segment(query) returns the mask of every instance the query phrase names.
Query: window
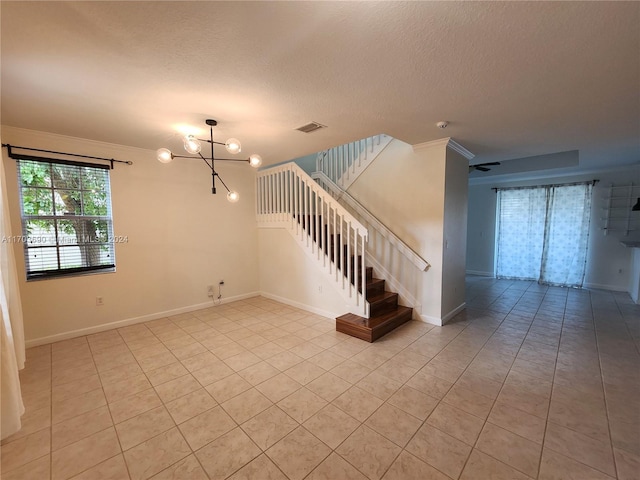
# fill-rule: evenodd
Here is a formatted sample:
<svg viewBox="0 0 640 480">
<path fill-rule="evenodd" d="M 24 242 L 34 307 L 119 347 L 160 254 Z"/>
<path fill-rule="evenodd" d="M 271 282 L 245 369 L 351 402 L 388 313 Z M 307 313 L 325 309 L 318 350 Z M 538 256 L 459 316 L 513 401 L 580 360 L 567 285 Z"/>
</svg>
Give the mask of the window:
<svg viewBox="0 0 640 480">
<path fill-rule="evenodd" d="M 581 287 L 583 283 L 587 255 L 592 191 L 592 184 L 574 184 L 498 189 L 498 218 L 496 277 L 534 280 L 546 284 L 562 286 Z"/>
<path fill-rule="evenodd" d="M 115 260 L 108 166 L 28 157 L 17 159 L 21 204 L 22 228 L 27 280 L 98 271 L 115 271 Z"/>
</svg>

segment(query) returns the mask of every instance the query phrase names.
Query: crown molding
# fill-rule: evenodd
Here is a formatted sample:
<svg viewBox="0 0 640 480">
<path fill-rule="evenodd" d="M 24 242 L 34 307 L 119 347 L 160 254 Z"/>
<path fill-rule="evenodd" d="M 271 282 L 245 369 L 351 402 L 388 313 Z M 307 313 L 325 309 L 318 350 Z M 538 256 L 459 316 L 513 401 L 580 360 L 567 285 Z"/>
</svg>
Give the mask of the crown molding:
<svg viewBox="0 0 640 480">
<path fill-rule="evenodd" d="M 475 155 L 450 137 L 440 139 L 431 141 L 412 145 L 414 152 L 425 149 L 436 147 L 445 147 L 449 148 L 458 153 L 464 157 L 468 160 L 470 160 L 475 157 Z"/>
</svg>

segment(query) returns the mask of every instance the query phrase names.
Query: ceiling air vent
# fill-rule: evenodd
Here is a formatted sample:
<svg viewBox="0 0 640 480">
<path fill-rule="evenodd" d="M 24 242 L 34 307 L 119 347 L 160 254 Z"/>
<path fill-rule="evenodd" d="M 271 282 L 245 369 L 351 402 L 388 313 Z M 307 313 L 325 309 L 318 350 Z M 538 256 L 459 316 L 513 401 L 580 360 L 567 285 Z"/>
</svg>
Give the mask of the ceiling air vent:
<svg viewBox="0 0 640 480">
<path fill-rule="evenodd" d="M 320 129 L 327 128 L 325 125 L 320 124 L 316 122 L 311 122 L 307 124 L 297 128 L 295 129 L 304 133 L 311 133 Z"/>
</svg>

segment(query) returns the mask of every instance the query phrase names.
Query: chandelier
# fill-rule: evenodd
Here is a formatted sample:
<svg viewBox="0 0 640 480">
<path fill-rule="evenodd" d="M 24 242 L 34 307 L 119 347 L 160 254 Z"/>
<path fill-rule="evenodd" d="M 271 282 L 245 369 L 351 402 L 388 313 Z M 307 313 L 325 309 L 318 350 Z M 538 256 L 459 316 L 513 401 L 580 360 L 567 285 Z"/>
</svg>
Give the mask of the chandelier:
<svg viewBox="0 0 640 480">
<path fill-rule="evenodd" d="M 192 156 L 178 155 L 174 155 L 168 148 L 161 148 L 157 150 L 157 159 L 163 163 L 169 163 L 175 158 L 201 158 L 211 170 L 212 180 L 212 194 L 216 194 L 216 176 L 227 191 L 227 200 L 232 203 L 239 201 L 239 194 L 235 191 L 230 190 L 215 169 L 215 161 L 233 161 L 248 162 L 251 167 L 258 168 L 262 163 L 261 155 L 253 154 L 246 159 L 237 159 L 215 158 L 214 151 L 214 145 L 224 145 L 228 152 L 235 155 L 241 152 L 241 145 L 239 140 L 232 138 L 223 143 L 219 142 L 213 140 L 213 127 L 217 125 L 217 121 L 212 119 L 208 119 L 204 122 L 210 127 L 210 135 L 209 139 L 201 139 L 197 138 L 193 135 L 188 135 L 184 137 L 184 149 Z M 206 157 L 201 153 L 202 147 L 201 142 L 206 142 L 210 144 L 210 157 Z"/>
</svg>

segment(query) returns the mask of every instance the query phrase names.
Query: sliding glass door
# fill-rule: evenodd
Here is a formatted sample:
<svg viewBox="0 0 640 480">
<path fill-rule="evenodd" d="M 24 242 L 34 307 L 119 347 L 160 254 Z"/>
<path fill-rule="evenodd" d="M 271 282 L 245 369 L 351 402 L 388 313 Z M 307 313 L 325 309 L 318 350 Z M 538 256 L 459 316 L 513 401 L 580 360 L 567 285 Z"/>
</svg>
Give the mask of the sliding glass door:
<svg viewBox="0 0 640 480">
<path fill-rule="evenodd" d="M 585 271 L 590 215 L 592 183 L 584 184 L 557 185 L 503 189 L 498 189 L 498 222 L 496 268 L 496 275 L 500 278 L 535 280 L 546 284 L 577 287 L 582 286 Z"/>
</svg>

